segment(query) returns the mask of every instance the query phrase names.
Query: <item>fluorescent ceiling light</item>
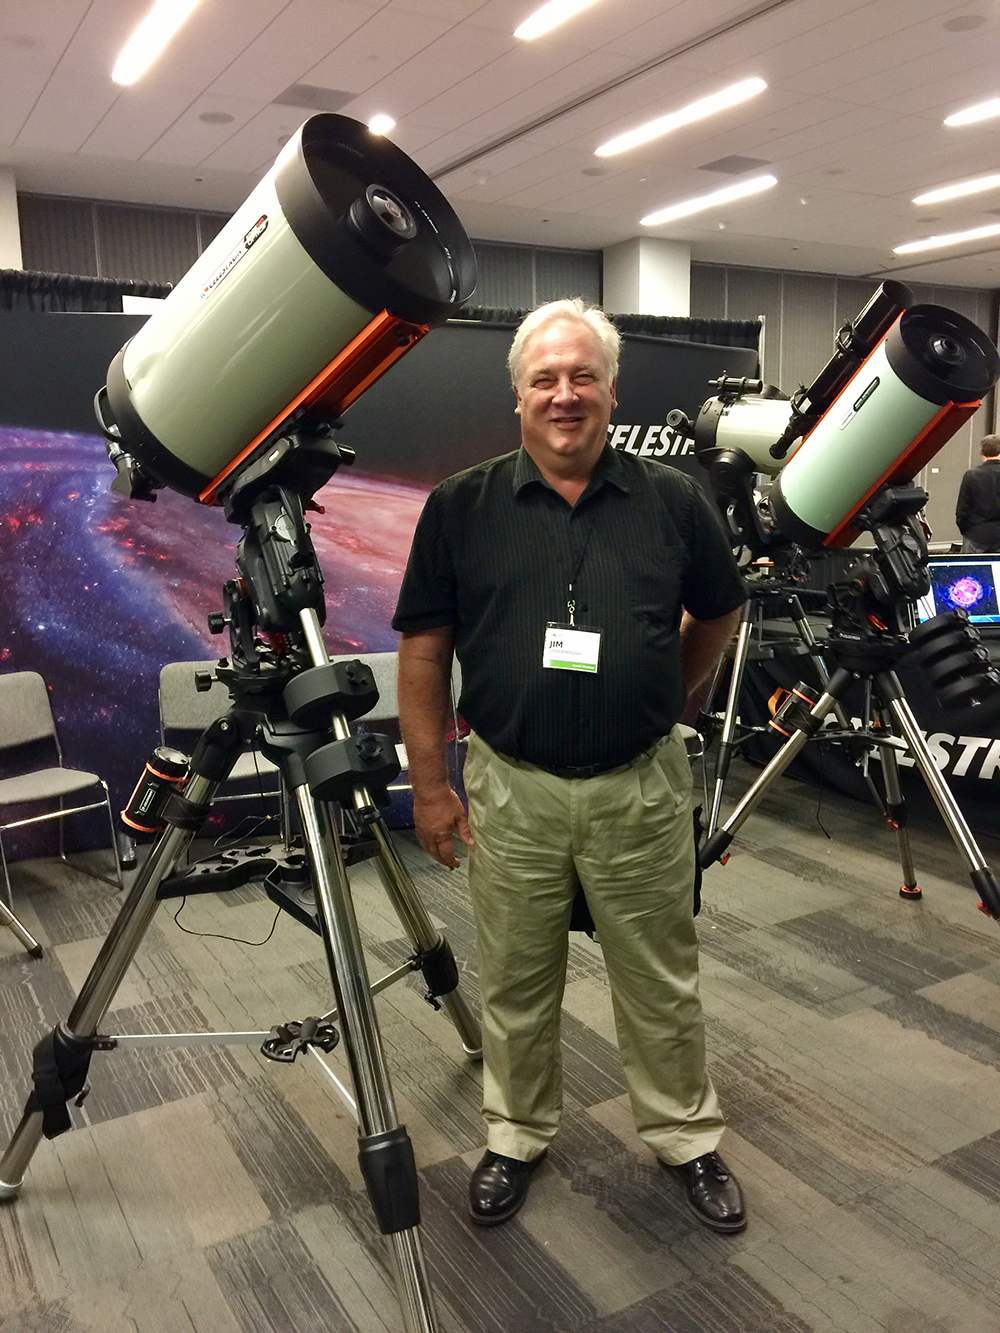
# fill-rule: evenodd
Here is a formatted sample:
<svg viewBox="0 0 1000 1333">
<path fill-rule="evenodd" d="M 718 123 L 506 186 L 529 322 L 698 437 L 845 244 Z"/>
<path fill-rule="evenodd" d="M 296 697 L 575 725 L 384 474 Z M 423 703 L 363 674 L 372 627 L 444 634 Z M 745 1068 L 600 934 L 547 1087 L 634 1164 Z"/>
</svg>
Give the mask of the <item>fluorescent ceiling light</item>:
<svg viewBox="0 0 1000 1333">
<path fill-rule="evenodd" d="M 893 248 L 893 254 L 908 254 L 937 248 L 941 248 L 998 235 L 1000 235 L 1000 223 L 997 223 L 965 231 L 929 237 Z"/>
<path fill-rule="evenodd" d="M 386 114 L 377 114 L 370 119 L 367 125 L 370 132 L 377 135 L 384 135 L 388 133 L 395 127 L 396 123 L 392 117 Z"/>
<path fill-rule="evenodd" d="M 200 0 L 156 0 L 151 9 L 132 34 L 119 56 L 111 75 L 112 81 L 125 85 L 130 84 L 140 77 L 159 55 L 196 6 Z"/>
<path fill-rule="evenodd" d="M 550 31 L 593 4 L 596 0 L 550 0 L 515 29 L 513 36 L 523 40 L 532 40 Z"/>
<path fill-rule="evenodd" d="M 641 219 L 641 225 L 654 226 L 683 217 L 763 191 L 777 184 L 777 178 L 771 174 L 764 174 L 695 198 L 664 208 Z"/>
<path fill-rule="evenodd" d="M 912 202 L 918 205 L 931 204 L 995 189 L 1000 187 L 1000 174 L 995 173 L 954 184 L 933 189 L 913 198 Z"/>
<path fill-rule="evenodd" d="M 948 126 L 961 126 L 1000 116 L 1000 98 L 993 98 L 964 109 L 946 118 L 943 123 Z"/>
<path fill-rule="evenodd" d="M 616 137 L 597 148 L 594 154 L 602 157 L 618 154 L 666 134 L 676 129 L 709 116 L 739 103 L 765 90 L 767 86 L 765 80 L 755 77 L 744 80 L 721 91 L 698 100 L 679 110 L 663 116 Z"/>
</svg>

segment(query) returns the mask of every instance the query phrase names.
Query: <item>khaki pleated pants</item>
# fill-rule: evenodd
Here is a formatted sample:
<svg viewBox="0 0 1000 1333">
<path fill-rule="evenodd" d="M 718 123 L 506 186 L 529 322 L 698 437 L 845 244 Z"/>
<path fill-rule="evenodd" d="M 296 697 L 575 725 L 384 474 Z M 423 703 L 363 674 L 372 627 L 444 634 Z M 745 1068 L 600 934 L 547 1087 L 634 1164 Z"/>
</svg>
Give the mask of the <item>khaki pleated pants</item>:
<svg viewBox="0 0 1000 1333">
<path fill-rule="evenodd" d="M 469 744 L 464 777 L 475 844 L 470 853 L 469 879 L 477 927 L 483 1008 L 484 1108 L 490 1150 L 525 1161 L 540 1155 L 556 1133 L 562 1107 L 560 1017 L 566 970 L 571 905 L 578 885 L 583 887 L 605 958 L 624 1074 L 639 1135 L 662 1161 L 677 1165 L 715 1149 L 725 1126 L 706 1066 L 692 902 L 695 848 L 692 829 L 690 764 L 677 728 L 652 751 L 626 767 L 587 779 L 564 779 L 499 755 L 474 734 Z"/>
</svg>

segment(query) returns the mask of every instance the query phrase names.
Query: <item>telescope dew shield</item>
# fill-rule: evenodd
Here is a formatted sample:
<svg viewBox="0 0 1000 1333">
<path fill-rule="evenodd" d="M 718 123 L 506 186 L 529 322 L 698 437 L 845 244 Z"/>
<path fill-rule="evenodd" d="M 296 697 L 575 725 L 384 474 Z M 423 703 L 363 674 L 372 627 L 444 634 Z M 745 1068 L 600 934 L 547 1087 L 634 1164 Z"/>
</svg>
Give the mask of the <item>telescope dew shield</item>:
<svg viewBox="0 0 1000 1333">
<path fill-rule="evenodd" d="M 990 339 L 972 322 L 953 311 L 934 305 L 915 305 L 903 313 L 801 443 L 777 479 L 770 498 L 773 520 L 781 532 L 802 546 L 848 546 L 859 535 L 850 522 L 880 485 L 911 480 L 975 410 L 1000 375 L 1000 358 Z"/>
<path fill-rule="evenodd" d="M 460 222 L 438 188 L 399 148 L 349 118 L 325 114 L 311 117 L 286 144 L 273 167 L 153 315 L 113 360 L 99 405 L 103 425 L 117 429 L 120 447 L 160 484 L 209 503 L 214 499 L 215 486 L 298 407 L 320 402 L 328 415 L 335 417 L 432 326 L 442 323 L 472 295 L 477 275 L 474 251 Z"/>
</svg>

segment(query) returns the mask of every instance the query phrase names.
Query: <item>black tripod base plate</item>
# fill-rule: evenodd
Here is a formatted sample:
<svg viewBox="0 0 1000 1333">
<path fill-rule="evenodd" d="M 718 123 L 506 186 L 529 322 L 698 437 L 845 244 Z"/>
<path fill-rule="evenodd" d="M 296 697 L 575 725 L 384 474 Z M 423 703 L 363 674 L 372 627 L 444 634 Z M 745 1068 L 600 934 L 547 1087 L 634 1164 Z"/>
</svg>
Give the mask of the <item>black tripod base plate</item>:
<svg viewBox="0 0 1000 1333">
<path fill-rule="evenodd" d="M 213 892 L 223 892 L 236 889 L 250 882 L 262 880 L 275 869 L 285 855 L 279 845 L 273 846 L 264 845 L 257 847 L 241 847 L 201 860 L 163 881 L 156 895 L 160 900 Z M 292 854 L 302 860 L 302 852 Z"/>
<path fill-rule="evenodd" d="M 316 934 L 321 934 L 321 924 L 311 877 L 306 859 L 301 852 L 272 859 L 263 882 L 266 894 L 273 903 Z M 379 845 L 374 839 L 345 836 L 342 841 L 345 862 L 348 867 L 379 854 Z"/>
</svg>

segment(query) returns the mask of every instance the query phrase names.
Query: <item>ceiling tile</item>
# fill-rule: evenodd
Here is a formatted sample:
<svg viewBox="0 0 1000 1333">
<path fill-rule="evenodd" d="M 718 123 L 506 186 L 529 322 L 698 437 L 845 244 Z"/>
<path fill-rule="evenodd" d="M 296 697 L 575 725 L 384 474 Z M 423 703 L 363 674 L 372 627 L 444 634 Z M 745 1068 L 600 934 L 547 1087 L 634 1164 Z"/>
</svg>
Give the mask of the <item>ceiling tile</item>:
<svg viewBox="0 0 1000 1333">
<path fill-rule="evenodd" d="M 268 102 L 289 84 L 300 81 L 359 89 L 356 79 L 342 85 L 314 77 L 316 64 L 347 40 L 384 7 L 387 0 L 292 0 L 257 37 L 232 57 L 210 86 L 211 93 L 246 98 L 258 95 L 262 104 Z M 364 73 L 370 83 L 381 75 L 377 65 Z"/>
</svg>

